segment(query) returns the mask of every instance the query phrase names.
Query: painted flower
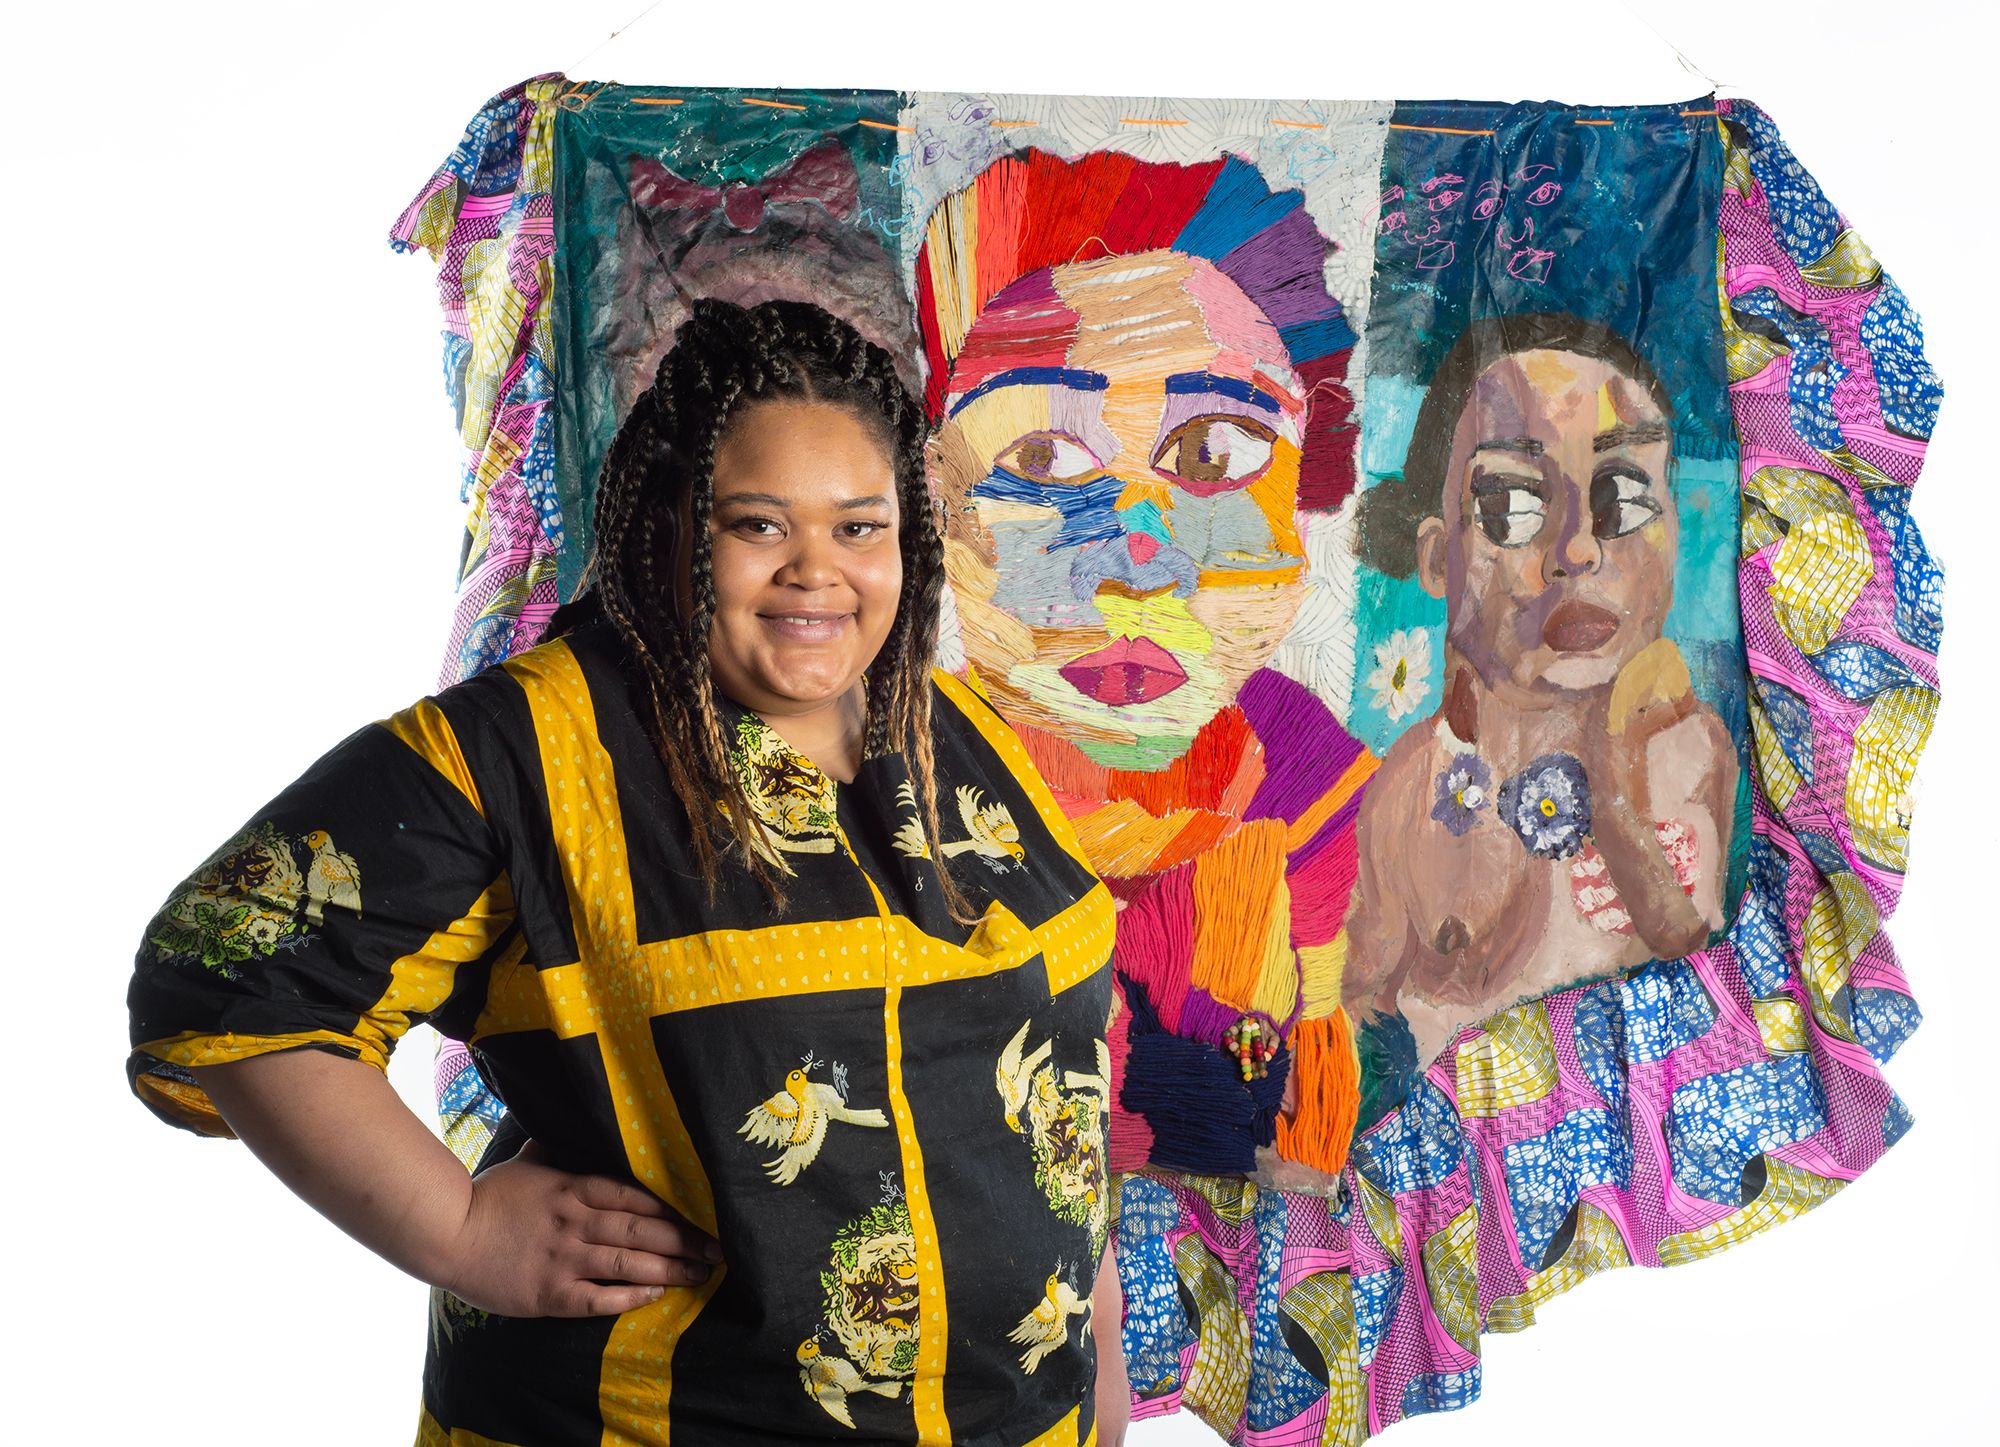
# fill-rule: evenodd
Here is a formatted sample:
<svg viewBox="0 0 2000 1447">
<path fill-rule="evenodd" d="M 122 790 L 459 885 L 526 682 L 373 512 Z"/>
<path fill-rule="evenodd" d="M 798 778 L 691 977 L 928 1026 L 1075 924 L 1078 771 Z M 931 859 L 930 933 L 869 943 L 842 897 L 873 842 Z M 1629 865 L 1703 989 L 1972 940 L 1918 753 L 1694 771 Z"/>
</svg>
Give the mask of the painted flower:
<svg viewBox="0 0 2000 1447">
<path fill-rule="evenodd" d="M 1589 787 L 1582 764 L 1573 756 L 1558 752 L 1540 756 L 1501 785 L 1497 800 L 1498 813 L 1536 857 L 1553 860 L 1576 855 L 1590 831 L 1592 820 Z"/>
<path fill-rule="evenodd" d="M 1454 836 L 1462 836 L 1479 822 L 1477 814 L 1491 803 L 1491 775 L 1487 764 L 1475 754 L 1460 753 L 1435 777 L 1436 797 L 1430 817 L 1443 824 Z"/>
<path fill-rule="evenodd" d="M 1384 710 L 1392 721 L 1399 721 L 1416 710 L 1428 691 L 1431 659 L 1431 649 L 1428 630 L 1422 627 L 1395 632 L 1375 649 L 1376 665 L 1366 681 L 1366 686 L 1374 691 L 1374 706 Z"/>
</svg>

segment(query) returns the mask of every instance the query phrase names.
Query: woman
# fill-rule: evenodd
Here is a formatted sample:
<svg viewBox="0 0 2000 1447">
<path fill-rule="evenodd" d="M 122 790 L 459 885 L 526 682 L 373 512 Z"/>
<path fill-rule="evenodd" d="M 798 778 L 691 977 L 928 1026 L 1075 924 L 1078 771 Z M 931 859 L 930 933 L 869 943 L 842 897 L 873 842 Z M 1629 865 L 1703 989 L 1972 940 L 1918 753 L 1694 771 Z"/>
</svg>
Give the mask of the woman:
<svg viewBox="0 0 2000 1447">
<path fill-rule="evenodd" d="M 1679 541 L 1671 474 L 1673 405 L 1648 364 L 1608 328 L 1562 313 L 1489 318 L 1468 326 L 1438 368 L 1419 412 L 1403 477 L 1364 495 L 1363 555 L 1384 572 L 1417 580 L 1448 609 L 1444 700 L 1435 717 L 1406 731 L 1390 750 L 1361 807 L 1360 875 L 1342 995 L 1360 1016 L 1407 1023 L 1421 1068 L 1464 1027 L 1518 1000 L 1700 948 L 1720 925 L 1737 775 L 1735 747 L 1719 715 L 1696 697 L 1679 650 L 1665 636 Z"/>
<path fill-rule="evenodd" d="M 1095 1435 L 1093 1326 L 1104 1344 L 1105 1441 L 1124 1402 L 1115 1279 L 1102 1260 L 1111 903 L 1014 737 L 973 691 L 929 666 L 943 574 L 922 466 L 923 420 L 883 353 L 815 307 L 700 303 L 619 432 L 600 482 L 595 603 L 558 639 L 347 739 L 176 892 L 149 928 L 132 991 L 134 1089 L 171 1122 L 241 1137 L 301 1195 L 358 1239 L 436 1288 L 419 1440 L 582 1441 L 1084 1441 Z M 514 1123 L 471 1181 L 379 1073 L 400 1032 L 425 1018 L 469 1041 Z"/>
</svg>

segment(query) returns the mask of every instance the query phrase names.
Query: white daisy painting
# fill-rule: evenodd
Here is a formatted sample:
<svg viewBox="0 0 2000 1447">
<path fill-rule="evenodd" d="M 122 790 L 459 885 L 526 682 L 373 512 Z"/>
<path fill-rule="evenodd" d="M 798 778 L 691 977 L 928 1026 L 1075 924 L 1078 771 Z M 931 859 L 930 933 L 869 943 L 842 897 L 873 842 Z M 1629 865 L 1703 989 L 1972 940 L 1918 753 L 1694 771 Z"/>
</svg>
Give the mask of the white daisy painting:
<svg viewBox="0 0 2000 1447">
<path fill-rule="evenodd" d="M 1373 691 L 1373 706 L 1384 711 L 1392 722 L 1398 722 L 1417 710 L 1428 693 L 1431 664 L 1431 642 L 1428 628 L 1398 629 L 1375 648 L 1376 666 L 1366 679 L 1366 686 Z"/>
</svg>

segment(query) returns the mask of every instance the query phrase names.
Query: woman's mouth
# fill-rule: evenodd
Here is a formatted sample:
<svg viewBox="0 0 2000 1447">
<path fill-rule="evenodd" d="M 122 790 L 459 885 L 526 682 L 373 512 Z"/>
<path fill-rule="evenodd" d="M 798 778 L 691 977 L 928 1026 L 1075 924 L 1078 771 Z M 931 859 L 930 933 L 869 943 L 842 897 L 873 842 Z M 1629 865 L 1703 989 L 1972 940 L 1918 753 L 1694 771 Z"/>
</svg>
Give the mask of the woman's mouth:
<svg viewBox="0 0 2000 1447">
<path fill-rule="evenodd" d="M 1119 638 L 1102 648 L 1075 659 L 1058 670 L 1061 677 L 1081 693 L 1104 704 L 1116 706 L 1148 703 L 1178 688 L 1188 680 L 1184 669 L 1168 652 L 1148 638 Z"/>
<path fill-rule="evenodd" d="M 1588 653 L 1600 648 L 1616 634 L 1621 623 L 1616 615 L 1604 609 L 1576 600 L 1569 600 L 1558 606 L 1548 617 L 1543 628 L 1543 641 L 1556 652 L 1565 654 Z"/>
<path fill-rule="evenodd" d="M 854 614 L 817 611 L 802 611 L 782 614 L 759 614 L 760 619 L 767 628 L 786 640 L 805 643 L 825 642 L 837 639 L 853 619 Z"/>
</svg>

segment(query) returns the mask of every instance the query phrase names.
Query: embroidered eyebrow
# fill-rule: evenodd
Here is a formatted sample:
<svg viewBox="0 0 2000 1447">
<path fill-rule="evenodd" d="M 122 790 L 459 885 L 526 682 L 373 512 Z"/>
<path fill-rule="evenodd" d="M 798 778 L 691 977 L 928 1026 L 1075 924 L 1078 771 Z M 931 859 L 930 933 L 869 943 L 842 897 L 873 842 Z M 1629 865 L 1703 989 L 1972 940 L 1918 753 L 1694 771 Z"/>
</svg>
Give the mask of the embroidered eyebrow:
<svg viewBox="0 0 2000 1447">
<path fill-rule="evenodd" d="M 1012 368 L 996 374 L 977 385 L 951 406 L 949 415 L 954 416 L 977 399 L 998 388 L 1023 385 L 1054 385 L 1082 391 L 1102 391 L 1107 389 L 1109 378 L 1105 373 L 1069 368 L 1044 366 Z"/>
<path fill-rule="evenodd" d="M 1597 453 L 1623 447 L 1667 441 L 1671 433 L 1664 422 L 1652 421 L 1614 427 L 1596 435 L 1592 449 Z"/>
<path fill-rule="evenodd" d="M 1165 379 L 1164 390 L 1167 395 L 1185 395 L 1211 393 L 1229 397 L 1274 413 L 1282 411 L 1281 402 L 1268 391 L 1242 379 L 1203 372 L 1174 374 Z"/>
<path fill-rule="evenodd" d="M 1544 444 L 1534 439 L 1525 437 L 1494 439 L 1482 442 L 1475 448 L 1475 452 L 1494 451 L 1513 452 L 1532 458 L 1541 457 L 1545 450 Z"/>
</svg>

